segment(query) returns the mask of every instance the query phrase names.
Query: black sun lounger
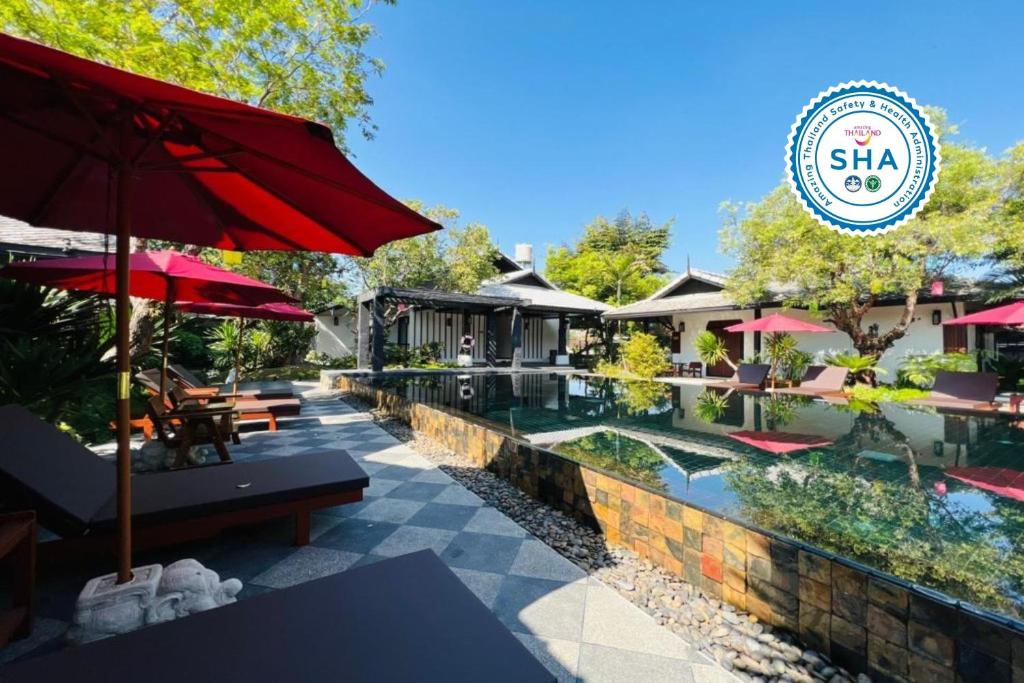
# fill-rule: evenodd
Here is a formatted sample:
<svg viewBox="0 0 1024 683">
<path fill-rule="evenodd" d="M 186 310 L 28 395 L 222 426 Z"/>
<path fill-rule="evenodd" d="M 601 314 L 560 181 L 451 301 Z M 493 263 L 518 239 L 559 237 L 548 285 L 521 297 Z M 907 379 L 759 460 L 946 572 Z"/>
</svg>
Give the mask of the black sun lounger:
<svg viewBox="0 0 1024 683">
<path fill-rule="evenodd" d="M 367 475 L 345 451 L 337 450 L 303 455 L 132 476 L 133 540 L 136 548 L 152 547 L 213 535 L 227 527 L 274 518 L 294 516 L 296 524 L 296 544 L 308 544 L 310 515 L 313 510 L 359 501 L 369 482 Z M 7 505 L 36 510 L 40 525 L 61 536 L 69 544 L 85 547 L 84 541 L 112 545 L 116 516 L 115 468 L 69 437 L 18 405 L 0 406 L 0 490 Z M 43 554 L 50 542 L 39 546 Z"/>
<path fill-rule="evenodd" d="M 770 371 L 770 366 L 766 364 L 744 364 L 739 365 L 733 377 L 729 380 L 710 384 L 708 386 L 716 388 L 722 388 L 742 390 L 755 390 L 763 387 Z"/>
<path fill-rule="evenodd" d="M 911 405 L 966 412 L 992 412 L 996 410 L 994 402 L 998 389 L 998 377 L 997 373 L 979 372 L 960 372 L 938 371 L 936 375 L 931 393 L 928 397 L 909 401 Z"/>
<path fill-rule="evenodd" d="M 177 683 L 181 681 L 206 681 L 260 683 L 339 681 L 362 683 L 443 682 L 448 683 L 551 683 L 555 679 L 431 551 L 425 550 L 247 599 L 192 616 L 0 668 L 0 679 L 8 683 L 47 681 Z M 168 658 L 172 651 L 188 655 Z"/>
</svg>

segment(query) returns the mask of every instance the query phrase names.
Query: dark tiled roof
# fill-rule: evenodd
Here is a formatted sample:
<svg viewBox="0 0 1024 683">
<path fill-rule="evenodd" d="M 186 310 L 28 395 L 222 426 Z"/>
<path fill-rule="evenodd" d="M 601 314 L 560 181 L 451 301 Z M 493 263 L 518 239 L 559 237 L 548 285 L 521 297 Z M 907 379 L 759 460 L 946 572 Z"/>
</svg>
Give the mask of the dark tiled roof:
<svg viewBox="0 0 1024 683">
<path fill-rule="evenodd" d="M 7 251 L 44 256 L 94 254 L 109 251 L 113 253 L 115 246 L 115 238 L 92 232 L 83 232 L 33 226 L 12 218 L 0 216 L 0 251 Z"/>
</svg>

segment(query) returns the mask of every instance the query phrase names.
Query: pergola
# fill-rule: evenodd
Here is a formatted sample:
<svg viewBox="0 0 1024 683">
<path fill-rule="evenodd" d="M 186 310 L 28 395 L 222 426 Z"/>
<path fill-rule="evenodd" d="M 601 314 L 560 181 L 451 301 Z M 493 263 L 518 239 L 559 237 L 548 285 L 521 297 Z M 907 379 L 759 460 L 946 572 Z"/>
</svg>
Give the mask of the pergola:
<svg viewBox="0 0 1024 683">
<path fill-rule="evenodd" d="M 357 299 L 358 307 L 357 333 L 358 337 L 358 368 L 371 367 L 375 372 L 384 368 L 384 345 L 385 341 L 384 308 L 388 305 L 402 305 L 436 310 L 469 313 L 482 313 L 486 315 L 486 359 L 489 366 L 496 366 L 497 340 L 497 313 L 503 310 L 518 312 L 527 302 L 522 299 L 430 290 L 381 287 L 363 292 Z M 513 348 L 521 344 L 522 314 L 513 315 Z"/>
</svg>

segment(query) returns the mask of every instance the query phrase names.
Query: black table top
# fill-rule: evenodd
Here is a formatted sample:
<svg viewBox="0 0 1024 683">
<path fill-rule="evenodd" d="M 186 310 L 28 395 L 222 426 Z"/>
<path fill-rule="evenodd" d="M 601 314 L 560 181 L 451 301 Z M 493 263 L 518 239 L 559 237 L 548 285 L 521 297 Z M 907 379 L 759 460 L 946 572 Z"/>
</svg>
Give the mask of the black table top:
<svg viewBox="0 0 1024 683">
<path fill-rule="evenodd" d="M 243 682 L 329 681 L 533 683 L 555 679 L 431 551 L 427 550 L 383 561 L 164 624 L 0 668 L 0 680 L 7 682 L 72 680 L 86 682 L 146 681 L 150 683 L 192 681 Z"/>
</svg>

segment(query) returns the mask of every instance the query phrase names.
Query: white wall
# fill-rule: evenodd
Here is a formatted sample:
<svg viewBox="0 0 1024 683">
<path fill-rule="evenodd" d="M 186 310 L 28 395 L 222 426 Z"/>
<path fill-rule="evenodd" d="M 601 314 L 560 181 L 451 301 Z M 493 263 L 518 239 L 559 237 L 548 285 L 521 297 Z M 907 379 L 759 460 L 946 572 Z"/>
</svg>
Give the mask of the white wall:
<svg viewBox="0 0 1024 683">
<path fill-rule="evenodd" d="M 943 352 L 943 326 L 932 324 L 932 312 L 939 310 L 944 321 L 954 317 L 952 303 L 918 305 L 915 311 L 915 319 L 905 336 L 899 340 L 883 356 L 879 365 L 888 372 L 882 381 L 892 381 L 905 355 L 916 353 Z M 694 346 L 694 338 L 705 330 L 708 321 L 736 319 L 746 321 L 754 319 L 752 310 L 681 314 L 673 315 L 673 323 L 685 322 L 686 328 L 681 337 L 681 362 L 699 361 Z M 851 351 L 853 347 L 848 336 L 841 332 L 831 333 L 797 333 L 793 335 L 797 340 L 800 349 L 817 355 L 816 362 L 827 353 L 835 351 Z M 871 325 L 877 323 L 882 333 L 894 326 L 903 311 L 903 306 L 875 307 L 866 315 L 862 325 L 865 330 Z M 815 316 L 807 311 L 795 309 L 764 309 L 761 315 L 766 316 L 774 312 L 779 312 L 787 316 L 821 324 L 821 316 Z M 744 358 L 754 355 L 754 334 L 744 333 Z M 974 349 L 975 334 L 973 326 L 968 326 L 967 343 L 969 351 Z M 956 302 L 956 316 L 964 314 L 963 303 Z"/>
<path fill-rule="evenodd" d="M 351 355 L 356 355 L 356 317 L 347 311 L 338 310 L 338 325 L 334 325 L 334 316 L 328 311 L 318 314 L 315 319 L 316 332 L 315 349 L 317 353 L 322 353 L 334 358 L 339 358 Z"/>
</svg>

